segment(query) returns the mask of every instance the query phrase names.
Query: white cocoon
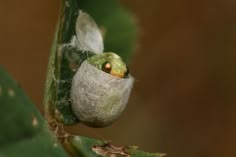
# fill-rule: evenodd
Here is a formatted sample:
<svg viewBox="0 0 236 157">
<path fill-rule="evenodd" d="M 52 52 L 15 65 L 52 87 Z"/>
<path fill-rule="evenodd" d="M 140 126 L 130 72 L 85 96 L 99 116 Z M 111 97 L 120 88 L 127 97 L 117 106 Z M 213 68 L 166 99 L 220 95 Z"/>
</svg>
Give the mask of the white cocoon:
<svg viewBox="0 0 236 157">
<path fill-rule="evenodd" d="M 121 115 L 127 104 L 133 85 L 134 80 L 132 76 L 129 76 L 129 78 L 121 78 L 111 75 L 100 70 L 86 61 L 84 61 L 76 73 L 73 79 L 71 91 L 72 109 L 77 118 L 86 125 L 94 127 L 104 127 L 109 125 Z"/>
</svg>

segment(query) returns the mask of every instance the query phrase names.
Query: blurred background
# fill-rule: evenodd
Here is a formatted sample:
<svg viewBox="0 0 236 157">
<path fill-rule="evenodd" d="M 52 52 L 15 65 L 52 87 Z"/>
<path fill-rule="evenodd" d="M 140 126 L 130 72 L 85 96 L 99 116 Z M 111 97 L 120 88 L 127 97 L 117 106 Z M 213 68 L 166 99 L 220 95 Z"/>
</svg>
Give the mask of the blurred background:
<svg viewBox="0 0 236 157">
<path fill-rule="evenodd" d="M 236 61 L 236 2 L 231 0 L 171 0 L 167 1 L 161 0 L 131 0 L 127 1 L 121 0 L 122 4 L 133 12 L 137 19 L 140 32 L 136 52 L 130 64 L 130 69 L 137 80 L 127 109 L 120 119 L 110 127 L 99 129 L 88 128 L 82 125 L 67 128 L 70 132 L 103 139 L 111 140 L 116 144 L 138 145 L 146 151 L 167 153 L 169 157 L 236 157 L 236 151 Z M 0 0 L 0 61 L 20 84 L 42 113 L 42 106 L 44 87 L 48 58 L 59 11 L 60 4 L 58 0 L 23 1 L 11 0 L 4 1 Z"/>
</svg>

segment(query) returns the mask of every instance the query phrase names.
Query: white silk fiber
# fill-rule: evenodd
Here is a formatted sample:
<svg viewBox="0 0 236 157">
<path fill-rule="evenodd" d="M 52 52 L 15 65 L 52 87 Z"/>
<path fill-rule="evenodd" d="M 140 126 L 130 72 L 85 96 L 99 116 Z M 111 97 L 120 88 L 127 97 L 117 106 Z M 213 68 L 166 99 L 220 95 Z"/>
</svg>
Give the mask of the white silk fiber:
<svg viewBox="0 0 236 157">
<path fill-rule="evenodd" d="M 77 118 L 81 121 L 87 125 L 94 127 L 102 127 L 106 126 L 110 124 L 119 117 L 125 108 L 128 102 L 129 97 L 133 86 L 134 79 L 130 76 L 127 78 L 119 78 L 106 73 L 98 69 L 86 61 L 84 61 L 81 66 L 76 73 L 73 79 L 72 84 L 71 93 L 72 105 L 72 109 Z"/>
</svg>

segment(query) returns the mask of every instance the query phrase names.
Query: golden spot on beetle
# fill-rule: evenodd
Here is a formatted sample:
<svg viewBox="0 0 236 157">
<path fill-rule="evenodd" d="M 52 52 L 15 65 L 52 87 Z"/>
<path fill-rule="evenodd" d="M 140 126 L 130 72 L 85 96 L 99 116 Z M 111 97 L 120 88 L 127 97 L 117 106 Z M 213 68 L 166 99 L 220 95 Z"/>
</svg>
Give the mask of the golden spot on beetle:
<svg viewBox="0 0 236 157">
<path fill-rule="evenodd" d="M 111 64 L 109 63 L 108 62 L 105 66 L 105 68 L 110 69 L 111 69 Z"/>
<path fill-rule="evenodd" d="M 33 115 L 32 116 L 32 124 L 35 128 L 38 124 L 38 121 L 36 117 Z"/>
<path fill-rule="evenodd" d="M 106 143 L 100 146 L 93 146 L 92 149 L 95 153 L 102 156 L 115 157 L 132 157 L 127 153 L 125 151 L 125 147 L 116 147 L 110 144 L 110 143 Z"/>
<path fill-rule="evenodd" d="M 15 91 L 11 88 L 8 89 L 8 94 L 10 97 L 14 97 L 15 95 Z"/>
<path fill-rule="evenodd" d="M 124 78 L 124 73 L 118 73 L 112 70 L 110 73 L 112 75 L 120 78 Z"/>
</svg>

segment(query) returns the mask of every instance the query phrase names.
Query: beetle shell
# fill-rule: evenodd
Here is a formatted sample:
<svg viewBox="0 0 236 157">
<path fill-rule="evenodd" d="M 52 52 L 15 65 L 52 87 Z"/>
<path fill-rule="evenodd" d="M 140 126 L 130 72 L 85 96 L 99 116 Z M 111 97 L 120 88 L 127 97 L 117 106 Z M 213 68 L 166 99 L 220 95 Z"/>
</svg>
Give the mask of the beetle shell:
<svg viewBox="0 0 236 157">
<path fill-rule="evenodd" d="M 104 127 L 109 125 L 121 115 L 127 104 L 133 85 L 134 80 L 132 76 L 130 76 L 127 78 L 119 78 L 106 73 L 98 69 L 86 61 L 84 61 L 76 73 L 73 79 L 71 91 L 72 109 L 75 115 L 80 121 L 89 126 L 96 127 Z"/>
</svg>

